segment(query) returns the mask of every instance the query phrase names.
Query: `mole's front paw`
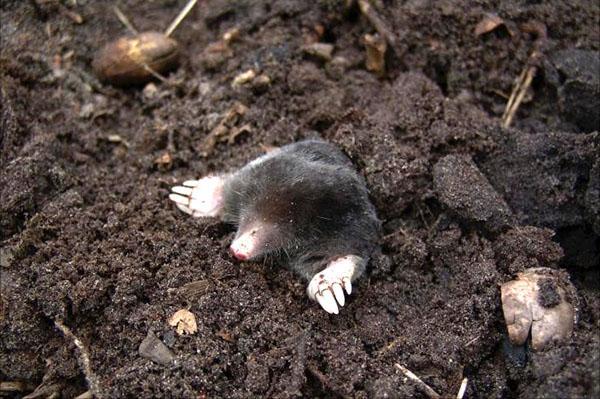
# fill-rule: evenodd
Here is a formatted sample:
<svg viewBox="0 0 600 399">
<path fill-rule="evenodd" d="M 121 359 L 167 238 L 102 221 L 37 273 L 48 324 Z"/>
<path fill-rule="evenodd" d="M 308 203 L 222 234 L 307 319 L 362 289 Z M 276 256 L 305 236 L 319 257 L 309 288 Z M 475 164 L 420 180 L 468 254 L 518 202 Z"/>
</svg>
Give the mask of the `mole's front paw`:
<svg viewBox="0 0 600 399">
<path fill-rule="evenodd" d="M 362 262 L 362 258 L 353 255 L 349 255 L 337 259 L 331 262 L 328 267 L 314 276 L 307 287 L 307 292 L 310 298 L 317 301 L 321 305 L 323 309 L 329 313 L 339 314 L 338 306 L 344 306 L 345 302 L 344 289 L 349 296 L 352 290 L 351 280 L 358 264 Z"/>
<path fill-rule="evenodd" d="M 171 188 L 172 192 L 169 197 L 176 205 L 182 211 L 195 217 L 209 217 L 218 216 L 223 206 L 223 194 L 224 178 L 216 176 L 210 176 L 197 180 L 189 180 L 184 182 L 182 186 L 176 186 Z"/>
</svg>

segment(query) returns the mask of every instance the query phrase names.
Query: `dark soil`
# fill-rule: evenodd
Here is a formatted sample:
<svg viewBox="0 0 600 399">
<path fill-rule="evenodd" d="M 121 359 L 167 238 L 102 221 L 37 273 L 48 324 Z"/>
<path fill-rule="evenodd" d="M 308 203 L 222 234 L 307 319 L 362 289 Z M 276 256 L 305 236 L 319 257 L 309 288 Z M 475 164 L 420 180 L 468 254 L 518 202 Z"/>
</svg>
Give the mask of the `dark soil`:
<svg viewBox="0 0 600 399">
<path fill-rule="evenodd" d="M 0 235 L 0 380 L 22 382 L 17 392 L 3 391 L 0 396 L 21 397 L 42 383 L 47 392 L 73 398 L 88 389 L 79 348 L 54 325 L 63 322 L 88 350 L 98 397 L 244 397 L 425 397 L 423 390 L 400 374 L 395 363 L 406 366 L 440 394 L 454 398 L 464 377 L 468 377 L 467 398 L 587 398 L 600 396 L 600 198 L 600 144 L 595 63 L 600 45 L 600 7 L 597 1 L 439 1 L 373 2 L 397 39 L 398 48 L 388 53 L 385 78 L 366 71 L 363 34 L 376 32 L 355 6 L 347 10 L 345 1 L 279 1 L 211 0 L 200 3 L 175 34 L 185 54 L 182 66 L 168 78 L 184 82 L 177 87 L 156 81 L 155 86 L 119 89 L 97 83 L 90 70 L 91 59 L 100 45 L 125 33 L 109 2 L 41 2 L 2 1 L 0 75 L 1 122 Z M 366 179 L 384 228 L 383 244 L 339 316 L 330 316 L 305 296 L 305 283 L 285 269 L 257 263 L 237 263 L 226 251 L 234 230 L 214 220 L 189 219 L 167 200 L 170 185 L 215 171 L 235 169 L 263 152 L 263 146 L 277 146 L 308 137 L 322 137 L 341 146 Z M 570 341 L 538 353 L 509 344 L 500 306 L 499 285 L 527 267 L 566 268 L 578 292 L 578 321 Z M 514 81 L 525 65 L 536 38 L 520 26 L 535 19 L 547 25 L 549 37 L 539 71 L 511 129 L 502 129 L 499 122 Z M 118 2 L 140 30 L 163 30 L 183 5 L 183 0 Z M 205 153 L 209 133 L 238 101 L 248 108 L 234 126 L 249 125 L 251 129 Z M 153 333 L 175 357 L 165 365 L 139 355 L 140 343 Z M 180 337 L 166 321 L 182 307 L 196 315 L 198 333 Z M 301 47 L 316 40 L 334 44 L 334 61 L 325 62 L 305 54 Z M 233 77 L 251 68 L 269 77 L 270 85 L 231 87 Z M 233 26 L 242 31 L 227 53 L 207 52 L 205 48 Z M 473 29 L 489 13 L 497 13 L 506 23 L 478 37 Z"/>
</svg>

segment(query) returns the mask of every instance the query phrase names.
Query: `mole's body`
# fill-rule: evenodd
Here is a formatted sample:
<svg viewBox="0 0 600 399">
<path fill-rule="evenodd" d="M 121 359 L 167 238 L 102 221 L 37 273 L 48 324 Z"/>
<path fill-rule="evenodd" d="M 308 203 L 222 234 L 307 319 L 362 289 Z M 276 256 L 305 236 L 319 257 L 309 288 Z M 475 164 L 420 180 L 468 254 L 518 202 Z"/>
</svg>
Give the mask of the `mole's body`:
<svg viewBox="0 0 600 399">
<path fill-rule="evenodd" d="M 331 313 L 338 313 L 338 305 L 343 306 L 345 301 L 343 289 L 350 295 L 352 282 L 361 275 L 371 254 L 376 247 L 380 228 L 380 224 L 363 180 L 354 170 L 349 159 L 333 145 L 322 141 L 310 140 L 281 147 L 251 162 L 233 174 L 213 176 L 186 182 L 174 188 L 170 197 L 181 210 L 196 217 L 217 216 L 224 221 L 238 225 L 238 230 L 231 246 L 232 255 L 241 260 L 251 260 L 266 256 L 274 257 L 279 263 L 286 264 L 310 282 L 307 290 L 310 297 L 317 300 L 325 310 Z"/>
</svg>

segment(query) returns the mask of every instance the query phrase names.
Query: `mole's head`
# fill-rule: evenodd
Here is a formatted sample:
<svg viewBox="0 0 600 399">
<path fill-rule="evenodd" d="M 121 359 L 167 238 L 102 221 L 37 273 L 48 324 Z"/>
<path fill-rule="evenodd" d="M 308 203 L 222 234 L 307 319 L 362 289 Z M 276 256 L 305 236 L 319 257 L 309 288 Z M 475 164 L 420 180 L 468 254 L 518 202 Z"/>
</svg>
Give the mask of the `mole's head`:
<svg viewBox="0 0 600 399">
<path fill-rule="evenodd" d="M 271 252 L 276 251 L 282 247 L 281 237 L 278 237 L 279 229 L 277 225 L 265 220 L 252 220 L 240 225 L 235 237 L 230 247 L 230 251 L 234 257 L 242 261 L 257 258 Z"/>
<path fill-rule="evenodd" d="M 378 222 L 362 180 L 344 165 L 308 162 L 293 156 L 279 156 L 241 170 L 227 188 L 225 220 L 230 220 L 238 225 L 238 230 L 231 246 L 232 255 L 241 260 L 250 260 L 266 255 L 282 255 L 292 258 L 334 241 L 348 247 L 346 242 L 371 241 L 370 233 Z"/>
<path fill-rule="evenodd" d="M 247 260 L 260 257 L 268 254 L 287 254 L 288 256 L 305 247 L 315 240 L 320 238 L 327 227 L 337 215 L 330 214 L 337 209 L 328 200 L 327 190 L 299 190 L 295 187 L 286 187 L 272 188 L 268 194 L 259 196 L 245 202 L 239 213 L 238 230 L 230 248 L 232 255 L 241 260 Z"/>
</svg>

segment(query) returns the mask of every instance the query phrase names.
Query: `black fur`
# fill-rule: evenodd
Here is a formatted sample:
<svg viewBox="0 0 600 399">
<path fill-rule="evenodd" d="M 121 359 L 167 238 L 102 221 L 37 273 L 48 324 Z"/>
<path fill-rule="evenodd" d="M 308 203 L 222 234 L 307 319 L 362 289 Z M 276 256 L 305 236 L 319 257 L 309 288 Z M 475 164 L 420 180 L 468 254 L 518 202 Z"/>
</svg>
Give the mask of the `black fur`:
<svg viewBox="0 0 600 399">
<path fill-rule="evenodd" d="M 359 277 L 376 245 L 379 236 L 380 224 L 374 207 L 370 202 L 364 180 L 354 170 L 351 162 L 335 145 L 317 140 L 309 140 L 287 145 L 265 156 L 261 162 L 253 165 L 249 164 L 227 178 L 224 188 L 224 203 L 223 220 L 239 226 L 238 233 L 251 224 L 258 222 L 268 226 L 265 230 L 263 255 L 275 257 L 279 262 L 285 263 L 302 276 L 309 280 L 329 262 L 343 255 L 356 255 L 365 260 L 352 278 Z"/>
</svg>

